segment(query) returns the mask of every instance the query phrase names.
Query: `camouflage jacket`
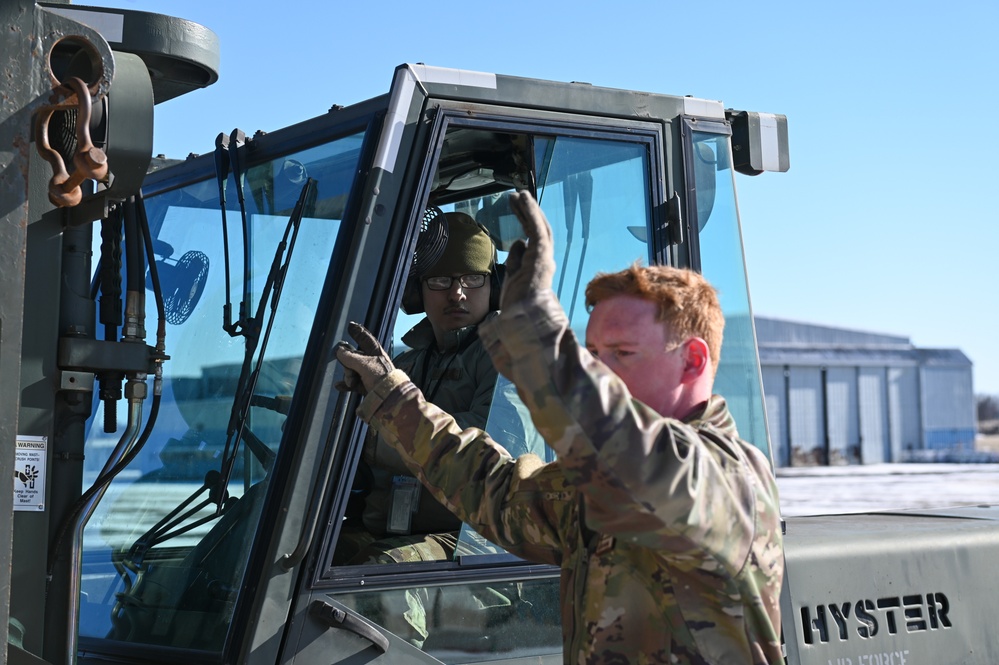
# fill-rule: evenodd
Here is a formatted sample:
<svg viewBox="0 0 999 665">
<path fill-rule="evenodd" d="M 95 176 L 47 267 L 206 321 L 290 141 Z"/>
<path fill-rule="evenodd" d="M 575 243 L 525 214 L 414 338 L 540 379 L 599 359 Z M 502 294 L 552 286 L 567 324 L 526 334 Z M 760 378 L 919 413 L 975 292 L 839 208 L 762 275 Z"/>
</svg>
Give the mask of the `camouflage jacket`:
<svg viewBox="0 0 999 665">
<path fill-rule="evenodd" d="M 767 459 L 753 446 L 740 440 L 723 399 L 713 396 L 703 412 L 683 422 L 663 417 L 631 398 L 623 382 L 579 346 L 553 293 L 547 293 L 511 308 L 493 322 L 480 327 L 480 334 L 498 367 L 512 377 L 542 434 L 560 457 L 547 465 L 530 453 L 515 459 L 479 429 L 460 429 L 448 415 L 424 401 L 418 389 L 398 370 L 386 377 L 363 402 L 359 413 L 404 454 L 408 464 L 448 507 L 492 541 L 528 560 L 560 565 L 564 659 L 568 663 L 770 664 L 783 662 L 780 651 L 779 593 L 784 571 L 776 486 Z"/>
<path fill-rule="evenodd" d="M 497 378 L 497 372 L 478 337 L 477 326 L 470 326 L 449 332 L 446 348 L 438 352 L 433 330 L 428 319 L 424 318 L 401 338 L 409 348 L 394 359 L 395 365 L 406 372 L 429 399 L 453 416 L 460 428 L 485 427 Z M 363 457 L 372 472 L 372 486 L 365 500 L 363 519 L 366 529 L 378 536 L 385 535 L 394 477 L 411 474 L 398 453 L 377 436 L 369 436 L 365 443 Z M 421 488 L 417 511 L 412 516 L 411 533 L 439 533 L 459 530 L 461 521 L 435 500 L 425 488 Z"/>
</svg>

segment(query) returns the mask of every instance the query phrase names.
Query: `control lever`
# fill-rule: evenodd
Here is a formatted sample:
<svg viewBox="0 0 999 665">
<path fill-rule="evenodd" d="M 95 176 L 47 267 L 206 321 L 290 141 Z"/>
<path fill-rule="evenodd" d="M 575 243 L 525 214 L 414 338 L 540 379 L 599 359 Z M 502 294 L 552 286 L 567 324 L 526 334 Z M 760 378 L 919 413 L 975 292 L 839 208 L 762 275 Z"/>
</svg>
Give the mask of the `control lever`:
<svg viewBox="0 0 999 665">
<path fill-rule="evenodd" d="M 246 137 L 243 131 L 237 128 L 229 134 L 229 162 L 235 182 L 240 211 L 243 237 L 243 280 L 242 299 L 240 303 L 239 320 L 245 334 L 247 325 L 249 321 L 250 293 L 250 240 L 245 201 L 245 174 L 240 156 L 239 150 L 246 142 Z"/>
<path fill-rule="evenodd" d="M 232 337 L 248 334 L 252 322 L 249 315 L 250 277 L 250 240 L 245 201 L 245 176 L 239 151 L 246 143 L 245 133 L 236 127 L 229 135 L 221 133 L 216 137 L 214 154 L 216 174 L 219 191 L 219 202 L 222 218 L 225 283 L 225 302 L 223 306 L 223 330 Z M 230 170 L 234 178 L 240 210 L 242 233 L 243 276 L 238 316 L 236 321 L 232 321 L 231 280 L 226 195 L 227 182 Z"/>
<path fill-rule="evenodd" d="M 220 132 L 215 141 L 215 149 L 214 153 L 216 174 L 219 191 L 219 203 L 221 211 L 223 244 L 225 291 L 225 302 L 223 306 L 223 330 L 232 337 L 238 335 L 238 322 L 234 324 L 232 320 L 231 291 L 229 252 L 226 193 L 228 176 L 230 169 L 229 138 L 224 132 Z"/>
</svg>

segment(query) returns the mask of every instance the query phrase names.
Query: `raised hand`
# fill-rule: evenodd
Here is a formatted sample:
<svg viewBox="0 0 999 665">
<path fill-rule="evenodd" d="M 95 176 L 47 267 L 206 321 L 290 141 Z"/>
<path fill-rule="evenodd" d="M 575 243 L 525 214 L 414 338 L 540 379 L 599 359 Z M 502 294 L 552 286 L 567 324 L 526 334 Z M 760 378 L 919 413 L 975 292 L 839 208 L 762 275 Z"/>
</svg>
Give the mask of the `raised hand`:
<svg viewBox="0 0 999 665">
<path fill-rule="evenodd" d="M 501 308 L 505 309 L 520 301 L 528 298 L 534 293 L 551 289 L 555 269 L 552 232 L 549 223 L 537 203 L 529 192 L 523 190 L 509 195 L 510 206 L 518 218 L 527 237 L 527 242 L 519 240 L 511 247 L 506 262 L 506 272 L 503 282 L 500 301 Z"/>
</svg>

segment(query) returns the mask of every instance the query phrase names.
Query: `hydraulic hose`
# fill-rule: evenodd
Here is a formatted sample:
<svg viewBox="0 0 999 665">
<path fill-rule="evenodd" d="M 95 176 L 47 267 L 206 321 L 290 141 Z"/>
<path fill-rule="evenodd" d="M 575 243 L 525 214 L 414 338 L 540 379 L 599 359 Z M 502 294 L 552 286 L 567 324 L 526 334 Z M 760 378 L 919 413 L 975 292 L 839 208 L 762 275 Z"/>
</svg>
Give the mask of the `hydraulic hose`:
<svg viewBox="0 0 999 665">
<path fill-rule="evenodd" d="M 81 509 L 73 525 L 73 537 L 71 549 L 69 574 L 70 578 L 69 609 L 69 616 L 72 620 L 67 623 L 67 648 L 66 661 L 67 665 L 74 665 L 77 651 L 77 638 L 80 603 L 79 596 L 80 591 L 84 529 L 96 506 L 106 491 L 108 482 L 94 486 L 98 489 L 93 492 Z M 104 477 L 134 446 L 139 436 L 142 419 L 142 399 L 130 399 L 127 424 L 126 429 L 102 470 L 100 477 Z"/>
<path fill-rule="evenodd" d="M 68 528 L 72 524 L 73 534 L 70 558 L 70 594 L 67 649 L 67 662 L 71 665 L 75 660 L 79 611 L 79 597 L 84 529 L 111 481 L 135 458 L 147 441 L 157 420 L 162 396 L 163 363 L 168 357 L 165 353 L 166 314 L 165 305 L 152 245 L 152 241 L 142 193 L 127 202 L 125 218 L 126 230 L 127 289 L 131 298 L 131 342 L 144 342 L 144 263 L 149 258 L 149 271 L 158 313 L 157 342 L 154 358 L 155 366 L 153 399 L 145 426 L 139 434 L 139 428 L 142 423 L 142 404 L 144 397 L 145 374 L 130 377 L 127 392 L 129 399 L 129 409 L 126 429 L 95 482 L 82 496 L 70 513 L 51 550 L 55 556 L 60 547 Z M 141 334 L 141 338 L 135 339 L 134 334 Z"/>
</svg>

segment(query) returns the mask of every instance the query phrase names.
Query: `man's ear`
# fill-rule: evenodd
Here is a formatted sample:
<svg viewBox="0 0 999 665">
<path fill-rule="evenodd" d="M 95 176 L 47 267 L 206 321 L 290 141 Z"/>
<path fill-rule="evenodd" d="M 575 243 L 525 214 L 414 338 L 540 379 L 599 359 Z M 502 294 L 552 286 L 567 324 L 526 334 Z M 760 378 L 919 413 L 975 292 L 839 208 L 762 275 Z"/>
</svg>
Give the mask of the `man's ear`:
<svg viewBox="0 0 999 665">
<path fill-rule="evenodd" d="M 701 338 L 697 337 L 691 337 L 685 343 L 685 347 L 683 352 L 684 364 L 682 379 L 685 382 L 694 380 L 699 378 L 710 370 L 710 354 L 707 343 Z"/>
</svg>

